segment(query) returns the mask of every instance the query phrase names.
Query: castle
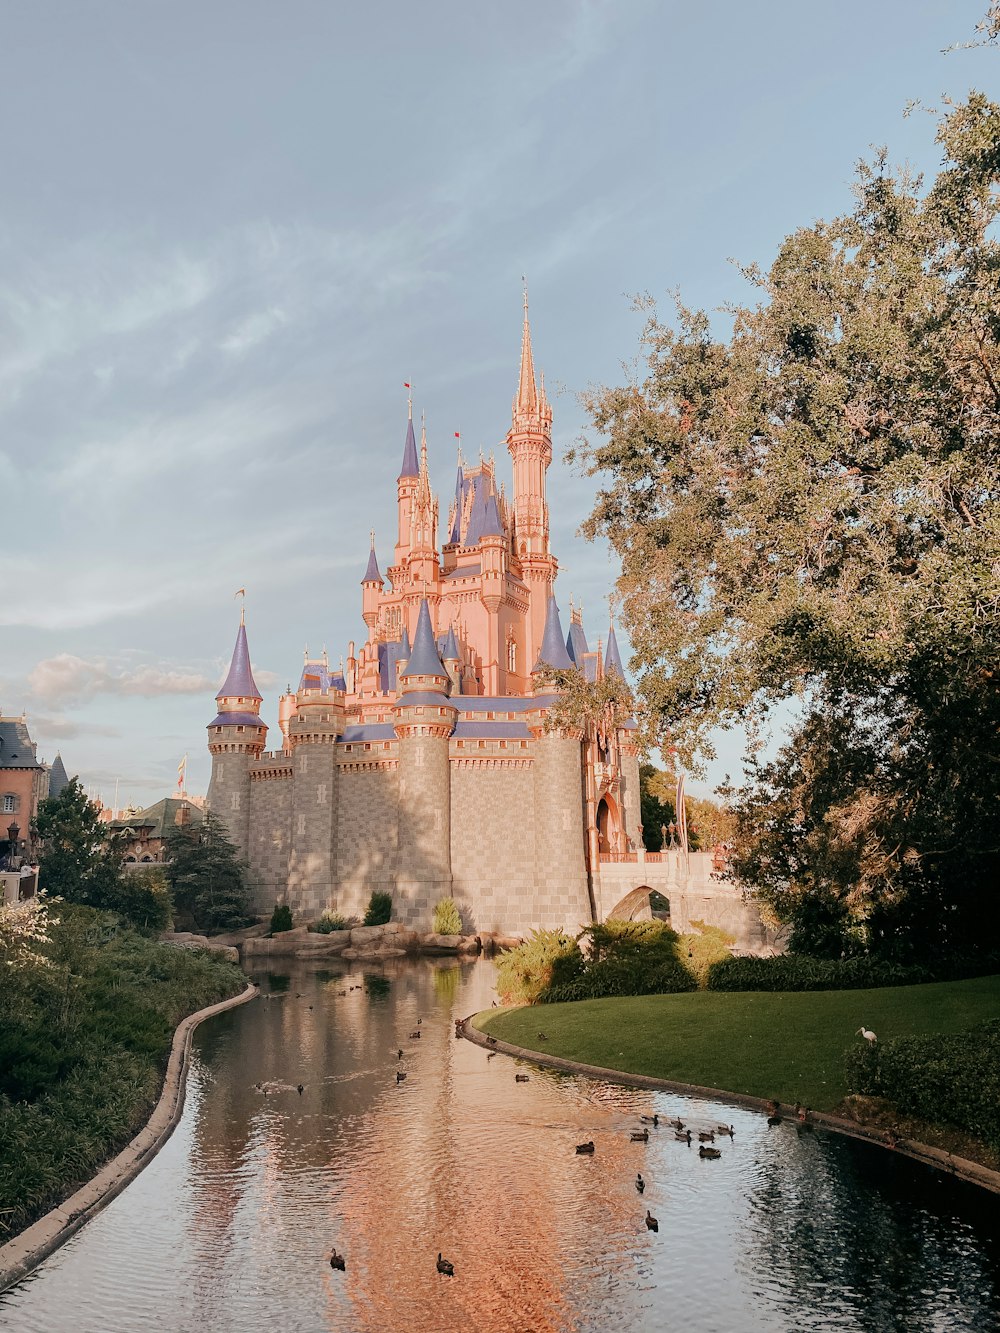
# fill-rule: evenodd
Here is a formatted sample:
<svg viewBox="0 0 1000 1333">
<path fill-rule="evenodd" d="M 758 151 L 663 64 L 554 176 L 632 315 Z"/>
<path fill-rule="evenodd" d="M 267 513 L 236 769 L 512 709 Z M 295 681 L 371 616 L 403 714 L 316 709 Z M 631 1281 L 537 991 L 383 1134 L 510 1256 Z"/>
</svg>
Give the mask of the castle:
<svg viewBox="0 0 1000 1333">
<path fill-rule="evenodd" d="M 207 740 L 213 763 L 208 799 L 246 860 L 260 911 L 280 900 L 307 918 L 329 908 L 347 916 L 364 912 L 373 889 L 392 893 L 394 918 L 415 929 L 430 930 L 434 906 L 443 896 L 456 899 L 467 931 L 522 932 L 534 927 L 573 927 L 602 917 L 599 888 L 601 861 L 633 860 L 641 844 L 638 748 L 630 726 L 607 734 L 597 727 L 554 728 L 545 724 L 557 696 L 544 678 L 545 668 L 579 668 L 589 680 L 622 667 L 612 627 L 604 656 L 589 649 L 580 613 L 572 609 L 565 641 L 553 589 L 559 565 L 550 548 L 546 476 L 552 457 L 552 410 L 536 380 L 526 299 L 520 371 L 506 443 L 514 469 L 509 498 L 491 459 L 459 466 L 443 544 L 439 544 L 439 505 L 429 482 L 426 431 L 416 446 L 411 403 L 397 488 L 398 533 L 386 579 L 379 570 L 374 540 L 361 584 L 365 642 L 350 644 L 342 669 L 332 671 L 327 656 L 305 662 L 298 688 L 279 698 L 280 747 L 268 752 L 243 618 Z"/>
</svg>

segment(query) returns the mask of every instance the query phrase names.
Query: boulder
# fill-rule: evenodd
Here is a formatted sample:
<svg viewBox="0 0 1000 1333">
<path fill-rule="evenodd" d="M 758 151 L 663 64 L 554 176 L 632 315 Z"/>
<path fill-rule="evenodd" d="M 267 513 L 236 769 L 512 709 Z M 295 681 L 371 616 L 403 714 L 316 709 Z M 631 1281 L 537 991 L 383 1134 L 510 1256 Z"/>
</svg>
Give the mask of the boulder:
<svg viewBox="0 0 1000 1333">
<path fill-rule="evenodd" d="M 458 946 L 458 953 L 478 954 L 482 947 L 480 936 L 462 936 Z"/>
<path fill-rule="evenodd" d="M 177 936 L 165 938 L 163 942 L 182 948 L 192 950 L 205 950 L 220 954 L 231 962 L 239 963 L 240 959 L 239 950 L 232 946 L 218 943 L 216 940 L 186 932 L 180 932 Z"/>
<path fill-rule="evenodd" d="M 362 926 L 351 928 L 351 947 L 362 946 L 383 938 L 387 926 Z"/>
<path fill-rule="evenodd" d="M 457 935 L 444 935 L 431 932 L 420 936 L 420 947 L 428 951 L 437 951 L 458 952 L 464 937 Z"/>
<path fill-rule="evenodd" d="M 341 956 L 346 959 L 357 960 L 370 960 L 401 957 L 405 956 L 405 950 L 380 942 L 376 942 L 365 946 L 345 948 Z"/>
</svg>

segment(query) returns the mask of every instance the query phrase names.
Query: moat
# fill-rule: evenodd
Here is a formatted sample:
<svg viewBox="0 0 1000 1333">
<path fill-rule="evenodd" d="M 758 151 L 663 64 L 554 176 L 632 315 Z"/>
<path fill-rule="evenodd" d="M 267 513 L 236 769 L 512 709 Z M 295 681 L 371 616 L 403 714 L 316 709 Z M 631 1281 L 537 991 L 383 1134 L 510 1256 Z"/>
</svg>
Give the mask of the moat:
<svg viewBox="0 0 1000 1333">
<path fill-rule="evenodd" d="M 763 1116 L 721 1105 L 539 1072 L 455 1038 L 453 1019 L 491 1005 L 493 964 L 409 959 L 362 969 L 298 967 L 258 977 L 265 995 L 200 1027 L 183 1120 L 164 1150 L 124 1193 L 21 1285 L 0 1297 L 0 1328 L 45 1333 L 156 1329 L 166 1333 L 266 1329 L 317 1333 L 321 1330 L 683 1330 L 687 1333 L 750 1333 L 757 1330 L 976 1330 L 1000 1329 L 1000 1221 L 995 1197 L 877 1149 L 786 1124 L 769 1130 Z M 705 1161 L 661 1123 L 645 1145 L 629 1138 L 653 1112 L 697 1128 L 732 1123 L 719 1160 Z M 332 1245 L 346 1256 L 346 1273 L 333 1272 L 327 1262 Z M 435 1271 L 438 1251 L 455 1263 L 454 1279 Z M 575 1144 L 594 1139 L 594 1156 L 577 1156 Z M 647 1206 L 659 1222 L 656 1235 L 644 1225 Z M 648 1183 L 641 1198 L 634 1187 L 637 1171 Z"/>
</svg>

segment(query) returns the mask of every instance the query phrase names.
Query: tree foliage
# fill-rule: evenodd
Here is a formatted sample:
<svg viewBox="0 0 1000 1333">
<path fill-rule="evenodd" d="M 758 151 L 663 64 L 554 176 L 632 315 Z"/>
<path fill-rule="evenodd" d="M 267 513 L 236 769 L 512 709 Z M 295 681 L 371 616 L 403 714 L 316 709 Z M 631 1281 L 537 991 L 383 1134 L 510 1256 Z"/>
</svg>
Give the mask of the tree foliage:
<svg viewBox="0 0 1000 1333">
<path fill-rule="evenodd" d="M 167 872 L 178 916 L 202 930 L 224 931 L 238 928 L 252 921 L 251 896 L 236 847 L 227 836 L 225 826 L 216 814 L 208 812 L 201 824 L 174 826 L 166 834 Z"/>
<path fill-rule="evenodd" d="M 607 537 L 622 560 L 623 615 L 632 641 L 647 742 L 673 747 L 689 765 L 712 753 L 710 731 L 722 724 L 759 725 L 778 701 L 798 699 L 801 721 L 779 760 L 758 770 L 741 808 L 738 868 L 785 920 L 803 903 L 825 903 L 833 932 L 862 947 L 898 951 L 933 948 L 942 918 L 958 943 L 998 929 L 996 913 L 983 911 L 986 888 L 997 880 L 1000 704 L 1000 254 L 995 225 L 1000 204 L 1000 107 L 973 93 L 965 104 L 950 107 L 937 128 L 945 162 L 933 182 L 890 170 L 884 154 L 858 168 L 853 211 L 789 235 L 769 271 L 744 270 L 759 292 L 756 304 L 732 308 L 732 335 L 717 338 L 706 315 L 678 305 L 676 320 L 664 323 L 652 308 L 643 336 L 646 377 L 589 394 L 586 407 L 602 440 L 583 446 L 585 465 L 604 480 L 586 532 Z"/>
<path fill-rule="evenodd" d="M 123 874 L 123 852 L 120 839 L 99 817 L 100 807 L 87 798 L 78 780 L 74 778 L 57 796 L 40 802 L 35 829 L 42 842 L 39 864 L 39 882 L 50 896 L 58 896 L 66 901 L 101 908 L 110 907 L 118 894 Z"/>
</svg>

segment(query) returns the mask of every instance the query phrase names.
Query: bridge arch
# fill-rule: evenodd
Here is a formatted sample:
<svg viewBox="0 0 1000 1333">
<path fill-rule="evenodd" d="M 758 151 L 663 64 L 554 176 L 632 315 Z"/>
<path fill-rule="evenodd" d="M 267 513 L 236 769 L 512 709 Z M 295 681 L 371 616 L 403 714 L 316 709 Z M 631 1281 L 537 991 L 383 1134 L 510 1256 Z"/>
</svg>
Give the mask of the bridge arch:
<svg viewBox="0 0 1000 1333">
<path fill-rule="evenodd" d="M 650 885 L 640 885 L 624 896 L 611 910 L 606 913 L 605 919 L 612 919 L 629 921 L 638 920 L 652 920 L 652 909 L 649 897 L 654 890 Z"/>
</svg>

